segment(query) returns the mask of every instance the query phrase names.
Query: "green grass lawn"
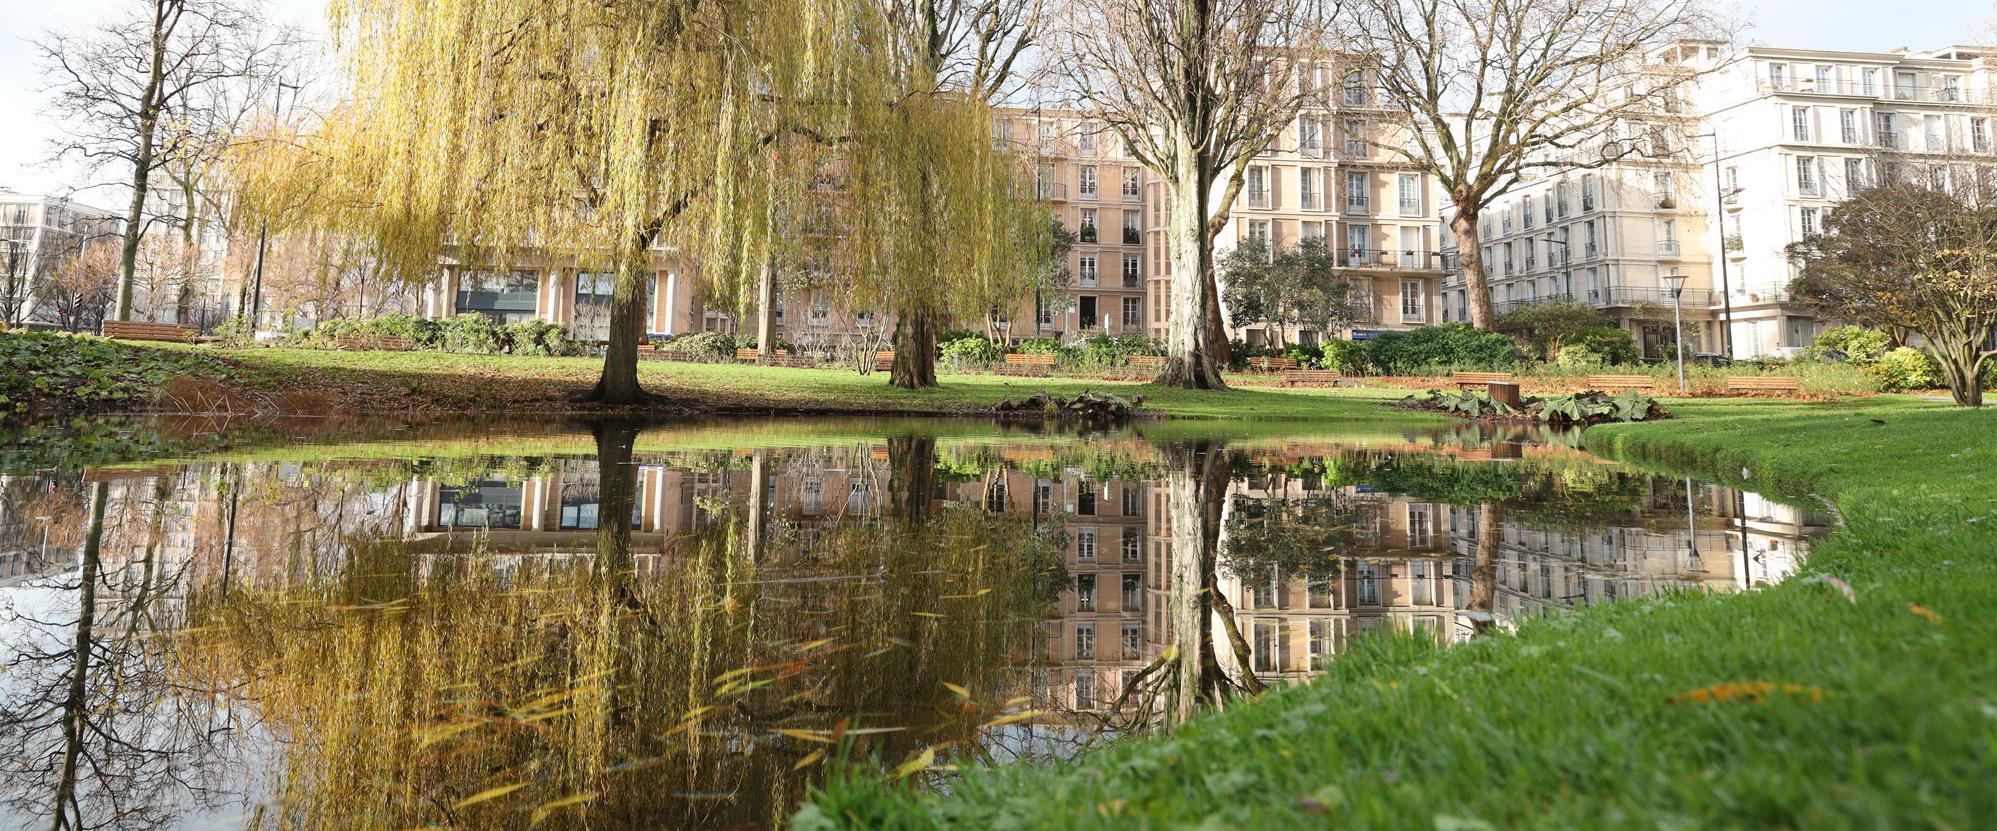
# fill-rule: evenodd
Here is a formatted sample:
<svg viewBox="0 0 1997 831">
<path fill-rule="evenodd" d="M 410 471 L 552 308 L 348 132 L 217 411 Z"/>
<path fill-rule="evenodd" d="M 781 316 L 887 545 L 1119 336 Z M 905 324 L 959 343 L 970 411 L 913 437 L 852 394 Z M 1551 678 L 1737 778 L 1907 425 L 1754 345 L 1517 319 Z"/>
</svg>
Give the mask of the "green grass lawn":
<svg viewBox="0 0 1997 831">
<path fill-rule="evenodd" d="M 1251 387 L 1224 392 L 1176 390 L 1135 382 L 986 375 L 942 375 L 940 388 L 910 391 L 889 387 L 885 372 L 863 376 L 847 370 L 803 369 L 648 360 L 639 365 L 644 386 L 692 410 L 755 412 L 958 414 L 984 410 L 1001 401 L 1043 390 L 1066 397 L 1090 389 L 1147 397 L 1143 409 L 1160 415 L 1198 418 L 1383 419 L 1379 404 L 1403 394 L 1389 390 Z M 222 357 L 239 367 L 239 383 L 261 389 L 315 390 L 326 394 L 334 409 L 385 411 L 532 412 L 574 409 L 567 397 L 592 386 L 601 368 L 601 359 L 466 355 L 429 352 L 353 352 L 276 348 L 225 350 L 202 346 L 158 345 L 162 350 L 184 350 Z"/>
<path fill-rule="evenodd" d="M 1681 420 L 1593 428 L 1587 444 L 1602 453 L 1779 495 L 1819 494 L 1837 506 L 1846 525 L 1816 545 L 1802 575 L 1771 588 L 1735 595 L 1683 593 L 1645 601 L 1595 606 L 1446 651 L 1404 640 L 1365 641 L 1318 679 L 1196 722 L 1169 739 L 1130 740 L 1071 765 L 972 769 L 945 796 L 887 784 L 873 774 L 844 776 L 797 819 L 797 828 L 1988 828 L 1997 822 L 1997 414 L 1886 398 L 1834 404 L 1723 400 L 1674 402 Z M 1776 684 L 1765 697 L 1697 703 L 1672 698 L 1715 685 L 1747 682 Z"/>
</svg>

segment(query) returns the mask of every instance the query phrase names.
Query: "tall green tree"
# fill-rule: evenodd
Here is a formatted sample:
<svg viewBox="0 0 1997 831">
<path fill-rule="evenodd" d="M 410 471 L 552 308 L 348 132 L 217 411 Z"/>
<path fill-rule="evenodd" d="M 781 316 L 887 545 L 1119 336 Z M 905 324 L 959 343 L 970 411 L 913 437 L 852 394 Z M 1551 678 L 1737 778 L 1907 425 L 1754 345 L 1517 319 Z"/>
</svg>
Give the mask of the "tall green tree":
<svg viewBox="0 0 1997 831">
<path fill-rule="evenodd" d="M 1305 238 L 1293 247 L 1272 252 L 1267 242 L 1250 236 L 1220 258 L 1219 267 L 1223 301 L 1234 324 L 1268 323 L 1272 345 L 1282 347 L 1285 330 L 1291 328 L 1331 333 L 1342 328 L 1353 319 L 1350 282 L 1337 268 L 1335 253 L 1321 237 Z"/>
</svg>

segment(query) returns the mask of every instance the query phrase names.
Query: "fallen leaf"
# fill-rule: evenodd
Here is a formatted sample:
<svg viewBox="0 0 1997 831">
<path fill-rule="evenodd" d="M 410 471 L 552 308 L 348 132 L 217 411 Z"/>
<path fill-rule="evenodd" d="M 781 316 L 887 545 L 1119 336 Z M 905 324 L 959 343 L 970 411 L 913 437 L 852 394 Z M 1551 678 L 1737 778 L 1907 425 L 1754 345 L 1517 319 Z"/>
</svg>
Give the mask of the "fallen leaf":
<svg viewBox="0 0 1997 831">
<path fill-rule="evenodd" d="M 1731 682 L 1712 685 L 1668 698 L 1667 703 L 1720 703 L 1736 701 L 1760 703 L 1772 692 L 1808 698 L 1814 701 L 1823 699 L 1826 694 L 1819 688 L 1789 683 L 1776 684 L 1764 681 Z"/>
<path fill-rule="evenodd" d="M 1933 610 L 1919 604 L 1909 602 L 1908 607 L 1910 612 L 1932 623 L 1939 624 L 1943 622 L 1943 617 L 1938 613 Z"/>
<path fill-rule="evenodd" d="M 526 787 L 528 783 L 517 783 L 509 785 L 501 786 L 487 789 L 457 802 L 452 805 L 453 809 L 460 809 L 504 796 Z"/>
<path fill-rule="evenodd" d="M 898 766 L 894 772 L 894 777 L 900 779 L 929 768 L 933 765 L 935 757 L 935 749 L 931 747 L 925 749 L 914 758 Z"/>
</svg>

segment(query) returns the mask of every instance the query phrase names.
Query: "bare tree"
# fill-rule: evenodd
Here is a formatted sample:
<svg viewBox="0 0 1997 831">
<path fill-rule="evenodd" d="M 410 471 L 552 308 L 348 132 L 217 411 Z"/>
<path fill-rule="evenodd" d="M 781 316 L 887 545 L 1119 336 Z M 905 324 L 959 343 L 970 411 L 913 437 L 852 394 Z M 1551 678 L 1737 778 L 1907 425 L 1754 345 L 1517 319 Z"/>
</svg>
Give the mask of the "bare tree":
<svg viewBox="0 0 1997 831">
<path fill-rule="evenodd" d="M 119 273 L 119 250 L 108 240 L 82 243 L 76 250 L 67 253 L 45 278 L 35 283 L 34 292 L 37 302 L 44 308 L 51 310 L 57 323 L 66 331 L 94 330 L 101 321 L 113 296 Z"/>
<path fill-rule="evenodd" d="M 1058 24 L 1057 67 L 1077 102 L 1097 112 L 1107 127 L 1119 135 L 1135 158 L 1166 181 L 1170 191 L 1170 271 L 1168 358 L 1160 383 L 1189 388 L 1221 388 L 1226 345 L 1214 272 L 1213 243 L 1243 182 L 1243 163 L 1268 147 L 1314 97 L 1313 87 L 1298 80 L 1319 64 L 1312 56 L 1329 46 L 1327 35 L 1337 5 L 1329 0 L 1078 0 Z"/>
<path fill-rule="evenodd" d="M 35 44 L 45 71 L 51 78 L 49 110 L 67 127 L 54 148 L 56 158 L 74 158 L 93 168 L 119 170 L 129 191 L 114 317 L 122 321 L 131 317 L 139 243 L 147 227 L 146 206 L 154 174 L 176 159 L 185 159 L 212 143 L 220 98 L 212 94 L 216 87 L 269 74 L 276 53 L 257 10 L 236 0 L 144 0 L 122 16 L 82 32 L 50 32 Z"/>
<path fill-rule="evenodd" d="M 1599 168 L 1633 156 L 1668 157 L 1675 136 L 1657 134 L 1676 122 L 1676 93 L 1693 71 L 1660 55 L 1659 47 L 1672 41 L 1715 37 L 1722 29 L 1694 0 L 1353 0 L 1356 12 L 1346 41 L 1357 55 L 1358 82 L 1378 85 L 1384 106 L 1400 111 L 1407 120 L 1396 129 L 1376 129 L 1354 137 L 1438 179 L 1454 210 L 1450 221 L 1467 287 L 1471 323 L 1487 331 L 1496 325 L 1477 227 L 1481 212 L 1533 170 Z"/>
</svg>

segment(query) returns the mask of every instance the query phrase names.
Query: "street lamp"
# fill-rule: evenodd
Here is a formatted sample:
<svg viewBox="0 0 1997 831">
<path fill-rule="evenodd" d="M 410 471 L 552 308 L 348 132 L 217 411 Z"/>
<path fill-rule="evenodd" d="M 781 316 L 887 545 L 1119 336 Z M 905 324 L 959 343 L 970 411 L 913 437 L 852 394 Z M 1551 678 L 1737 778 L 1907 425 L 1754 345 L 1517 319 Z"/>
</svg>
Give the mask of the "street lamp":
<svg viewBox="0 0 1997 831">
<path fill-rule="evenodd" d="M 1687 277 L 1684 273 L 1670 273 L 1662 278 L 1667 284 L 1674 303 L 1675 349 L 1677 353 L 1677 367 L 1678 387 L 1681 394 L 1686 390 L 1683 329 L 1682 320 L 1682 294 Z"/>
<path fill-rule="evenodd" d="M 1731 329 L 1731 295 L 1725 205 L 1728 198 L 1738 193 L 1740 189 L 1728 190 L 1724 187 L 1721 168 L 1722 159 L 1719 150 L 1717 130 L 1692 136 L 1690 138 L 1705 138 L 1710 140 L 1717 203 L 1713 207 L 1713 216 L 1717 224 L 1717 237 L 1719 244 L 1719 261 L 1723 307 L 1721 329 L 1721 351 L 1729 360 L 1734 357 Z"/>
</svg>

